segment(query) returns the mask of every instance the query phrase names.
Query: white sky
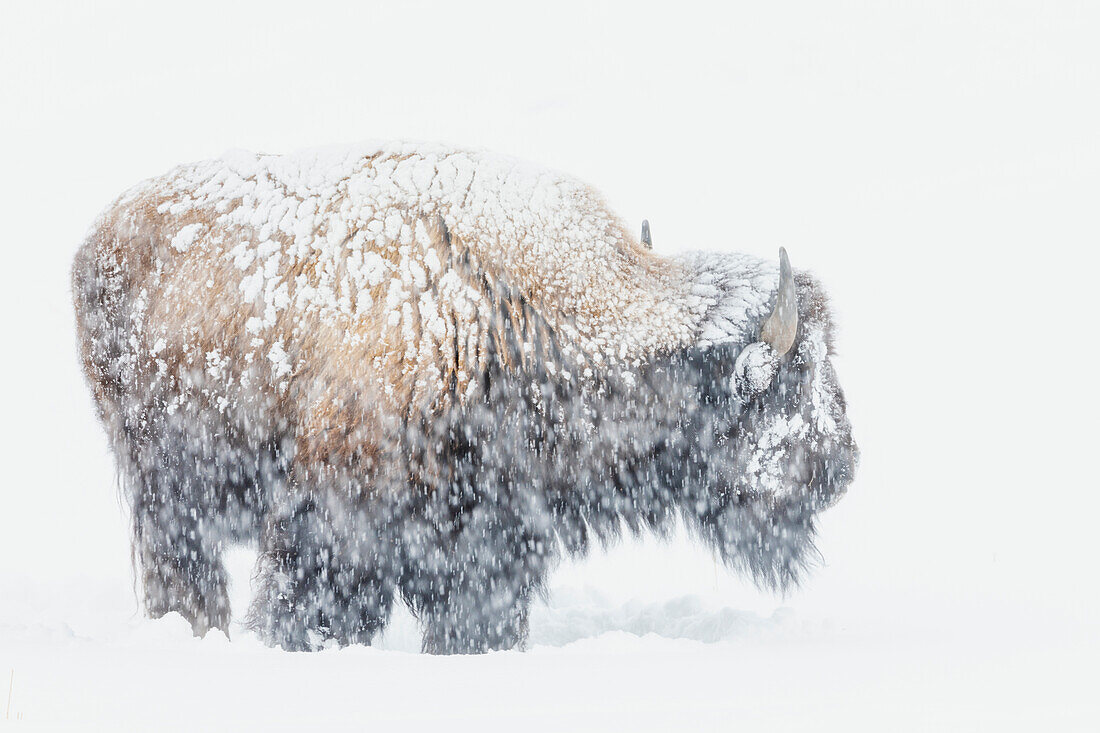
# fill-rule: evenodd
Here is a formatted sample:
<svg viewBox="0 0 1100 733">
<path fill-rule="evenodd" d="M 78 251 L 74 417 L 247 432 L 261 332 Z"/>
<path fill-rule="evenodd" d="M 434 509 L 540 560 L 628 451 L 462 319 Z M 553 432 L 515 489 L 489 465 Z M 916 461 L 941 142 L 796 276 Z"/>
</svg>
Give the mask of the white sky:
<svg viewBox="0 0 1100 733">
<path fill-rule="evenodd" d="M 702 592 L 735 607 L 767 610 L 784 603 L 813 618 L 970 635 L 1041 629 L 1096 645 L 1098 480 L 1093 466 L 1098 429 L 1095 277 L 1100 229 L 1100 4 L 1085 2 L 741 2 L 713 4 L 467 3 L 46 3 L 5 1 L 0 10 L 0 210 L 6 257 L 0 276 L 3 347 L 0 363 L 4 480 L 0 482 L 0 581 L 28 576 L 46 585 L 72 578 L 124 577 L 129 571 L 125 523 L 116 499 L 109 456 L 78 369 L 68 292 L 68 263 L 95 214 L 127 186 L 173 165 L 239 148 L 276 152 L 320 144 L 397 137 L 488 147 L 568 171 L 597 186 L 629 221 L 649 217 L 657 250 L 743 250 L 769 257 L 785 245 L 795 266 L 814 270 L 832 294 L 838 322 L 839 368 L 864 462 L 849 495 L 823 518 L 820 546 L 827 563 L 791 598 L 772 599 L 716 572 L 708 556 L 685 543 L 630 545 L 561 572 L 559 583 L 594 584 L 622 597 Z"/>
</svg>

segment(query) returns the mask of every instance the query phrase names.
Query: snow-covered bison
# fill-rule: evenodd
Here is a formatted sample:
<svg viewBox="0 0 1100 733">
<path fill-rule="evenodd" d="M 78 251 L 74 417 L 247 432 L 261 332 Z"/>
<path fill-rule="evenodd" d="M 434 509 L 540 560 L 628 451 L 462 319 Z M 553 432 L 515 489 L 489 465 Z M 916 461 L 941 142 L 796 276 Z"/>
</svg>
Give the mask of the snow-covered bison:
<svg viewBox="0 0 1100 733">
<path fill-rule="evenodd" d="M 813 554 L 814 517 L 850 484 L 858 456 L 830 360 L 830 321 L 823 291 L 807 274 L 792 272 L 783 252 L 777 264 L 737 254 L 654 255 L 647 230 L 636 239 L 593 190 L 567 176 L 485 153 L 409 144 L 386 144 L 352 150 L 322 150 L 287 156 L 238 154 L 182 167 L 132 188 L 101 215 L 74 260 L 72 285 L 84 368 L 109 437 L 132 512 L 134 555 L 148 614 L 182 613 L 200 634 L 231 619 L 221 552 L 237 542 L 259 545 L 259 588 L 248 622 L 268 643 L 295 650 L 371 641 L 400 595 L 420 620 L 428 653 L 476 652 L 514 647 L 525 640 L 528 606 L 556 559 L 628 531 L 667 531 L 679 518 L 731 565 L 767 587 L 794 584 Z"/>
</svg>

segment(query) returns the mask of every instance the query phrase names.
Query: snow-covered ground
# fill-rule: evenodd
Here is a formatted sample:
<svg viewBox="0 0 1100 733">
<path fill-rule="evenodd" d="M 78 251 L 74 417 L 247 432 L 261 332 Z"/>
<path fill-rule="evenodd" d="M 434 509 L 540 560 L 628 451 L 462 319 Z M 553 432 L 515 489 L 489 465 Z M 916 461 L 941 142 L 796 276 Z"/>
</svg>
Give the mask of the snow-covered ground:
<svg viewBox="0 0 1100 733">
<path fill-rule="evenodd" d="M 735 3 L 727 6 L 543 4 L 535 11 L 504 5 L 265 3 L 242 4 L 6 3 L 0 9 L 2 287 L 0 546 L 0 730 L 352 729 L 391 722 L 405 729 L 614 730 L 1093 730 L 1100 727 L 1095 517 L 1100 506 L 1093 463 L 1097 412 L 1094 284 L 1100 187 L 1100 9 L 1093 3 Z M 125 513 L 118 502 L 111 462 L 76 361 L 67 266 L 89 222 L 117 193 L 141 178 L 236 147 L 275 152 L 323 143 L 401 137 L 488 147 L 570 172 L 596 185 L 630 221 L 651 220 L 656 250 L 742 250 L 769 257 L 785 245 L 795 265 L 815 271 L 831 292 L 839 325 L 837 366 L 863 457 L 856 484 L 820 524 L 823 564 L 796 593 L 777 599 L 729 575 L 687 535 L 625 542 L 555 573 L 548 599 L 533 613 L 530 650 L 473 657 L 418 656 L 416 625 L 402 609 L 378 646 L 295 655 L 265 648 L 241 629 L 195 641 L 181 618 L 141 619 L 132 588 Z M 234 608 L 247 604 L 251 558 L 243 549 L 232 557 Z"/>
</svg>

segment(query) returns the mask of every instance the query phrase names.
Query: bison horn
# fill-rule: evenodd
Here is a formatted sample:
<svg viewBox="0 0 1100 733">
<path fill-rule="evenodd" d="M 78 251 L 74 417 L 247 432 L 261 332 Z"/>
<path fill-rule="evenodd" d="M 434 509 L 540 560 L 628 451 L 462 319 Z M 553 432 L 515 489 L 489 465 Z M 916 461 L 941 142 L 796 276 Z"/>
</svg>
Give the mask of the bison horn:
<svg viewBox="0 0 1100 733">
<path fill-rule="evenodd" d="M 648 220 L 643 220 L 641 232 L 641 243 L 648 249 L 652 249 L 652 242 Z"/>
<path fill-rule="evenodd" d="M 767 343 L 781 356 L 787 353 L 793 345 L 798 327 L 797 301 L 794 278 L 787 254 L 784 248 L 780 248 L 780 274 L 775 307 L 761 328 L 761 340 Z"/>
</svg>

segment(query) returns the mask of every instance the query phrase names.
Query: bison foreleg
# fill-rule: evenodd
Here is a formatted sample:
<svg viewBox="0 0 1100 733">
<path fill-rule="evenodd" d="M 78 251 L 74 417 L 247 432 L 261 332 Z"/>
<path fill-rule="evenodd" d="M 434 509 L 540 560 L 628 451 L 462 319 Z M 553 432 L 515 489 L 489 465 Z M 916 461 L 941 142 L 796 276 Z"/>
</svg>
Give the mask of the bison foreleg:
<svg viewBox="0 0 1100 733">
<path fill-rule="evenodd" d="M 490 589 L 475 590 L 469 587 L 451 587 L 441 596 L 422 605 L 418 614 L 423 627 L 422 652 L 432 654 L 473 654 L 496 650 L 504 650 L 523 645 L 527 638 L 529 599 L 526 594 L 516 597 L 509 593 L 506 601 L 493 597 Z"/>
<path fill-rule="evenodd" d="M 459 534 L 434 552 L 419 548 L 423 559 L 417 561 L 417 547 L 409 550 L 410 566 L 401 588 L 406 601 L 423 626 L 422 648 L 425 653 L 440 654 L 473 653 L 510 649 L 525 644 L 528 631 L 528 612 L 531 597 L 541 585 L 547 562 L 544 551 L 548 543 L 538 541 L 516 520 L 471 513 L 470 521 Z M 432 560 L 438 557 L 446 558 L 441 566 Z"/>
</svg>

